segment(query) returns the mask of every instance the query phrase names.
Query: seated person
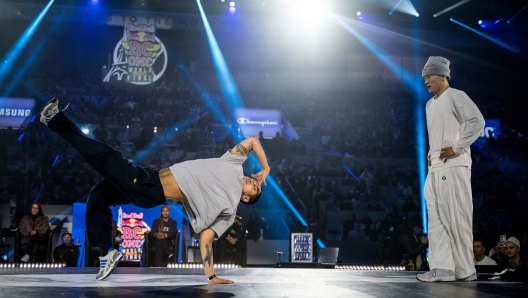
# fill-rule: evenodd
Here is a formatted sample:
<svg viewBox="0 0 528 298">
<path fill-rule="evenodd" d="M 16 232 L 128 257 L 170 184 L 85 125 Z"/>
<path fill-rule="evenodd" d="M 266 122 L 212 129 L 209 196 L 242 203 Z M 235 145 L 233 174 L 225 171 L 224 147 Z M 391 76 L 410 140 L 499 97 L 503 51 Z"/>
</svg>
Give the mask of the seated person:
<svg viewBox="0 0 528 298">
<path fill-rule="evenodd" d="M 177 229 L 177 223 L 174 219 L 170 218 L 170 210 L 169 206 L 165 205 L 161 207 L 161 213 L 159 218 L 155 220 L 152 224 L 152 229 L 150 234 L 154 236 L 155 258 L 155 265 L 161 267 L 163 258 L 165 255 L 169 259 L 173 258 L 174 254 L 169 250 L 169 246 L 178 245 L 173 242 L 173 238 L 175 237 Z"/>
<path fill-rule="evenodd" d="M 490 253 L 495 252 L 489 257 L 492 259 L 501 267 L 507 267 L 509 262 L 509 260 L 507 254 L 507 250 L 505 246 L 505 244 L 500 241 L 499 241 L 496 247 L 491 250 Z"/>
<path fill-rule="evenodd" d="M 361 223 L 357 221 L 357 222 L 354 223 L 354 229 L 349 232 L 348 235 L 348 241 L 367 241 L 367 237 L 364 231 L 362 230 L 361 229 Z"/>
<path fill-rule="evenodd" d="M 428 240 L 425 236 L 419 241 L 415 233 L 422 227 L 422 219 L 418 216 L 413 216 L 397 227 L 395 233 L 396 242 L 402 258 L 405 262 L 410 261 L 414 267 L 413 270 L 423 270 L 426 266 L 426 260 L 423 254 L 428 246 Z"/>
<path fill-rule="evenodd" d="M 513 237 L 511 237 L 506 240 L 505 246 L 506 248 L 506 254 L 508 257 L 509 264 L 505 267 L 513 268 L 517 267 L 528 268 L 528 265 L 526 260 L 520 253 L 520 242 L 517 238 Z"/>
<path fill-rule="evenodd" d="M 244 248 L 245 250 L 244 244 L 242 240 L 244 236 L 245 230 L 243 223 L 242 218 L 238 216 L 236 216 L 234 221 L 230 228 L 218 239 L 217 244 L 217 253 L 218 261 L 223 262 L 231 262 L 241 264 L 243 264 Z"/>
<path fill-rule="evenodd" d="M 66 263 L 66 267 L 77 267 L 78 263 L 79 251 L 78 247 L 73 246 L 72 236 L 69 232 L 63 233 L 63 243 L 55 248 L 53 252 L 53 256 L 54 262 L 62 263 Z"/>
<path fill-rule="evenodd" d="M 475 238 L 473 241 L 474 265 L 486 265 L 490 266 L 497 265 L 497 262 L 485 255 L 485 252 L 486 248 L 483 241 L 481 239 Z"/>
<path fill-rule="evenodd" d="M 22 236 L 21 239 L 21 244 L 27 244 L 27 252 L 21 259 L 22 262 L 34 261 L 38 250 L 39 246 L 46 243 L 47 237 L 50 230 L 48 217 L 43 214 L 40 203 L 32 202 L 29 215 L 24 216 L 20 221 L 19 225 L 19 229 Z"/>
</svg>

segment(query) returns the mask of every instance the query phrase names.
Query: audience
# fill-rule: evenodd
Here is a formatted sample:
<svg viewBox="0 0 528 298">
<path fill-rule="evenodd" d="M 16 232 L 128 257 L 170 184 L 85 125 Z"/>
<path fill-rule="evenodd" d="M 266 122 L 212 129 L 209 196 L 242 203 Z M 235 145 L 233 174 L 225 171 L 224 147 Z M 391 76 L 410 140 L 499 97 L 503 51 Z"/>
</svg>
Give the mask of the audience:
<svg viewBox="0 0 528 298">
<path fill-rule="evenodd" d="M 31 204 L 30 213 L 22 218 L 19 224 L 19 230 L 21 234 L 21 244 L 27 244 L 27 252 L 21 259 L 22 262 L 26 262 L 35 261 L 38 249 L 40 245 L 46 245 L 47 236 L 50 230 L 48 217 L 43 214 L 40 203 L 35 202 Z"/>
<path fill-rule="evenodd" d="M 475 265 L 497 265 L 497 262 L 485 255 L 486 248 L 483 241 L 480 239 L 474 239 L 473 241 L 473 245 L 474 261 Z"/>
<path fill-rule="evenodd" d="M 161 268 L 163 259 L 170 259 L 174 257 L 174 254 L 168 249 L 175 246 L 174 240 L 177 230 L 177 223 L 174 219 L 170 218 L 170 209 L 168 205 L 163 205 L 161 209 L 160 217 L 154 220 L 151 227 L 151 231 L 152 239 L 154 240 L 152 244 L 155 248 L 155 265 Z"/>
</svg>

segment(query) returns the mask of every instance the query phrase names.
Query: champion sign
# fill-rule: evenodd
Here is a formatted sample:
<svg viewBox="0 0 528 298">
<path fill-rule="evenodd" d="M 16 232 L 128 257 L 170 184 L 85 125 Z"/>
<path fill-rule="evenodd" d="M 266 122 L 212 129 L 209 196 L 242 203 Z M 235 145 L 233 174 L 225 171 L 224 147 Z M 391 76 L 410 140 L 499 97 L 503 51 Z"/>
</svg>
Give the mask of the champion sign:
<svg viewBox="0 0 528 298">
<path fill-rule="evenodd" d="M 271 138 L 275 136 L 277 132 L 281 133 L 282 125 L 282 116 L 280 110 L 254 109 L 239 108 L 235 110 L 235 118 L 239 126 L 241 133 L 245 136 L 257 136 L 261 131 L 264 137 Z"/>
<path fill-rule="evenodd" d="M 237 121 L 239 124 L 244 125 L 261 125 L 262 127 L 266 125 L 279 125 L 279 123 L 275 121 L 266 120 L 264 121 L 253 121 L 247 118 L 238 118 Z"/>
</svg>

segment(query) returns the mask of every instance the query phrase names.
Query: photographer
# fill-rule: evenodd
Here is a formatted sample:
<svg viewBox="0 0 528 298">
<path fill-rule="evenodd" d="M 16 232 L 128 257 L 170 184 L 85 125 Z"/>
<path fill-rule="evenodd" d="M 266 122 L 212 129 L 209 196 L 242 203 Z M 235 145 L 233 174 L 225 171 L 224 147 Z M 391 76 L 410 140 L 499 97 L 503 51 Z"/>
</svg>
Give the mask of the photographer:
<svg viewBox="0 0 528 298">
<path fill-rule="evenodd" d="M 63 233 L 63 243 L 55 248 L 53 252 L 53 256 L 54 262 L 65 263 L 67 267 L 78 267 L 79 248 L 73 245 L 72 235 L 68 232 Z"/>
<path fill-rule="evenodd" d="M 425 257 L 422 255 L 428 246 L 429 241 L 428 241 L 427 237 L 423 237 L 420 242 L 415 233 L 422 228 L 422 221 L 420 217 L 415 215 L 408 219 L 396 228 L 395 235 L 397 245 L 402 258 L 402 264 L 406 265 L 411 270 L 425 270 L 427 266 Z"/>
</svg>

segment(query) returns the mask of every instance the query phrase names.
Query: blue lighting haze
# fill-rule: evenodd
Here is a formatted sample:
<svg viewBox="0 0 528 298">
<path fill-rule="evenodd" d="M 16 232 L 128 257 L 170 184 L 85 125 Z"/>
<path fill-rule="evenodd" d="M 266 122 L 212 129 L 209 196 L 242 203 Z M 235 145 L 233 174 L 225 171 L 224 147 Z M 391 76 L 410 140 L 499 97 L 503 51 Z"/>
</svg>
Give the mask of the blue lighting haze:
<svg viewBox="0 0 528 298">
<path fill-rule="evenodd" d="M 504 42 L 495 38 L 490 36 L 490 35 L 483 33 L 464 24 L 452 18 L 451 17 L 450 21 L 467 29 L 489 40 L 506 49 L 510 51 L 515 53 L 519 53 L 519 50 Z"/>
<path fill-rule="evenodd" d="M 51 0 L 36 18 L 25 31 L 22 35 L 15 43 L 13 47 L 3 56 L 1 61 L 4 61 L 4 63 L 0 64 L 0 85 L 3 83 L 7 76 L 11 74 L 11 70 L 15 65 L 18 59 L 35 32 L 39 25 L 51 6 L 55 0 Z"/>
</svg>

